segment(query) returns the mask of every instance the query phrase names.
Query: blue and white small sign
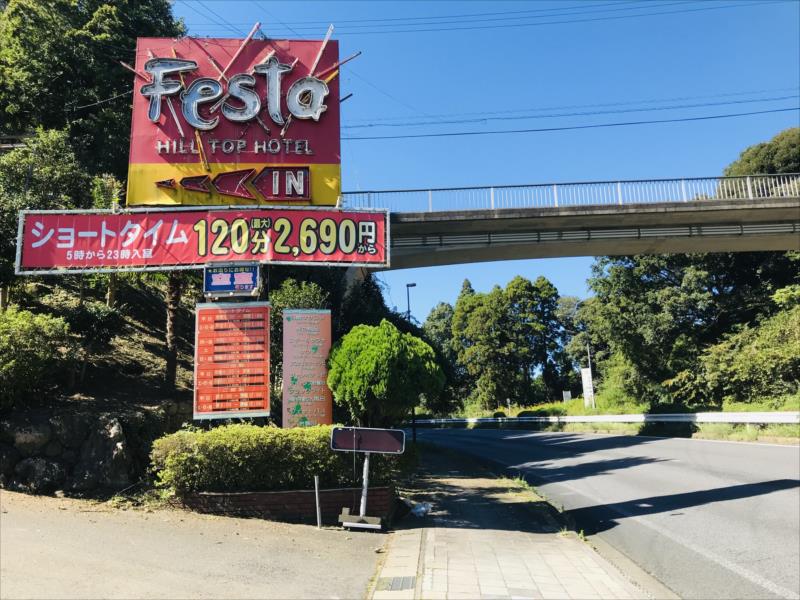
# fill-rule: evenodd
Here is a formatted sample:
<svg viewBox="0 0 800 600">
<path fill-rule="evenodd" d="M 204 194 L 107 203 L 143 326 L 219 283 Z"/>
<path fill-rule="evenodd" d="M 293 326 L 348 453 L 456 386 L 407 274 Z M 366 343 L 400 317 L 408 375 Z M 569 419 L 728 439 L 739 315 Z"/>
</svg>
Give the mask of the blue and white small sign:
<svg viewBox="0 0 800 600">
<path fill-rule="evenodd" d="M 260 286 L 260 269 L 258 264 L 241 264 L 231 265 L 222 265 L 206 266 L 204 270 L 204 294 L 211 296 L 247 296 L 257 294 Z"/>
</svg>

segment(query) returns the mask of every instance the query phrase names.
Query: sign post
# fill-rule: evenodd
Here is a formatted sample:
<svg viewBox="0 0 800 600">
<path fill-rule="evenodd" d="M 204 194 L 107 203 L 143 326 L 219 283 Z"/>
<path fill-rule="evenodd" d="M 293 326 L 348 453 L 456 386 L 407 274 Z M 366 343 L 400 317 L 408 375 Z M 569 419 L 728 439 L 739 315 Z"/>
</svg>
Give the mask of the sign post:
<svg viewBox="0 0 800 600">
<path fill-rule="evenodd" d="M 372 517 L 366 516 L 367 501 L 369 478 L 369 462 L 371 453 L 403 454 L 405 446 L 405 432 L 400 430 L 348 427 L 334 427 L 331 433 L 331 449 L 335 451 L 360 452 L 365 453 L 362 478 L 363 479 L 359 513 L 358 517 L 350 514 L 350 509 L 346 507 L 342 509 L 339 519 L 343 527 L 375 529 L 382 529 L 382 519 L 378 517 Z"/>
</svg>

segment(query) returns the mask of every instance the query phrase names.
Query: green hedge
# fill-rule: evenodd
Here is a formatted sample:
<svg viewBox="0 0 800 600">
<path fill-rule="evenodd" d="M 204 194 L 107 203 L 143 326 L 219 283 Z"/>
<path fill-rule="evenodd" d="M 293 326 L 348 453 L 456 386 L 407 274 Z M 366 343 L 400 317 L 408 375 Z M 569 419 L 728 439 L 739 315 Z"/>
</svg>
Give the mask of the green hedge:
<svg viewBox="0 0 800 600">
<path fill-rule="evenodd" d="M 331 426 L 285 429 L 244 424 L 218 426 L 208 431 L 189 429 L 179 431 L 156 440 L 151 453 L 151 467 L 156 476 L 156 484 L 179 495 L 191 492 L 215 492 L 266 491 L 313 488 L 315 475 L 320 475 L 320 485 L 325 488 L 350 487 L 361 483 L 363 455 L 343 452 L 333 452 L 329 446 Z M 409 462 L 411 455 L 407 450 L 407 456 L 372 455 L 370 462 L 370 485 L 384 485 L 391 482 L 398 471 Z"/>
</svg>

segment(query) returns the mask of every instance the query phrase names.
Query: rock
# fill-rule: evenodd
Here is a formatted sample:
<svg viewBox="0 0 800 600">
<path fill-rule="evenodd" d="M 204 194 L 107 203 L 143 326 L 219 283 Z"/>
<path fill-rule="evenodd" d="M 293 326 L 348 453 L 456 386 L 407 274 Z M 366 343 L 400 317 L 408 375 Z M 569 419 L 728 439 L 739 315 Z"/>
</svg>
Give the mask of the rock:
<svg viewBox="0 0 800 600">
<path fill-rule="evenodd" d="M 44 448 L 43 454 L 48 457 L 55 458 L 53 457 L 58 457 L 62 454 L 63 448 L 62 444 L 57 440 L 51 440 Z"/>
<path fill-rule="evenodd" d="M 61 455 L 61 459 L 65 464 L 73 465 L 77 462 L 78 458 L 78 454 L 75 450 L 69 449 L 64 449 Z"/>
<path fill-rule="evenodd" d="M 55 435 L 58 440 L 64 447 L 73 448 L 79 448 L 88 435 L 89 429 L 88 417 L 80 414 L 61 414 L 52 416 L 49 421 Z"/>
<path fill-rule="evenodd" d="M 47 422 L 33 421 L 29 421 L 24 423 L 20 423 L 14 432 L 14 445 L 20 452 L 24 456 L 29 457 L 38 454 L 50 440 L 52 435 L 52 430 Z"/>
<path fill-rule="evenodd" d="M 20 452 L 13 447 L 4 444 L 0 444 L 0 475 L 10 476 L 14 472 L 14 468 L 19 460 L 20 458 Z"/>
<path fill-rule="evenodd" d="M 77 491 L 85 491 L 96 487 L 111 489 L 121 489 L 131 484 L 132 458 L 126 437 L 121 424 L 117 418 L 104 417 L 99 420 L 97 425 L 90 433 L 88 438 L 81 447 L 81 455 L 68 484 L 69 489 Z"/>
<path fill-rule="evenodd" d="M 19 476 L 26 491 L 37 494 L 47 493 L 55 490 L 66 478 L 66 472 L 63 466 L 56 462 L 47 460 L 42 458 L 26 458 L 19 462 L 15 468 L 15 473 Z"/>
<path fill-rule="evenodd" d="M 7 418 L 0 420 L 0 442 L 12 444 L 14 443 L 14 422 L 10 419 Z"/>
</svg>

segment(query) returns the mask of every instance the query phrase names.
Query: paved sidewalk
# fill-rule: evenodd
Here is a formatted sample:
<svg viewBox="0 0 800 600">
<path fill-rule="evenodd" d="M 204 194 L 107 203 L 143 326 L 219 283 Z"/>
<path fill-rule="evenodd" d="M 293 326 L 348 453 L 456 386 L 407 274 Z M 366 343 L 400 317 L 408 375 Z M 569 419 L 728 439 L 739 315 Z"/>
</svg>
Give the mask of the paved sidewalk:
<svg viewBox="0 0 800 600">
<path fill-rule="evenodd" d="M 401 526 L 409 527 L 392 533 L 384 563 L 378 577 L 373 595 L 374 600 L 409 599 L 556 598 L 646 598 L 647 594 L 627 580 L 617 569 L 572 533 L 563 533 L 550 508 L 531 491 L 510 480 L 494 477 L 432 450 L 425 450 L 424 455 L 426 470 L 414 486 L 413 494 L 416 501 L 428 501 L 434 506 L 431 514 L 426 518 L 406 517 Z M 453 468 L 464 465 L 470 472 L 465 474 Z"/>
</svg>

